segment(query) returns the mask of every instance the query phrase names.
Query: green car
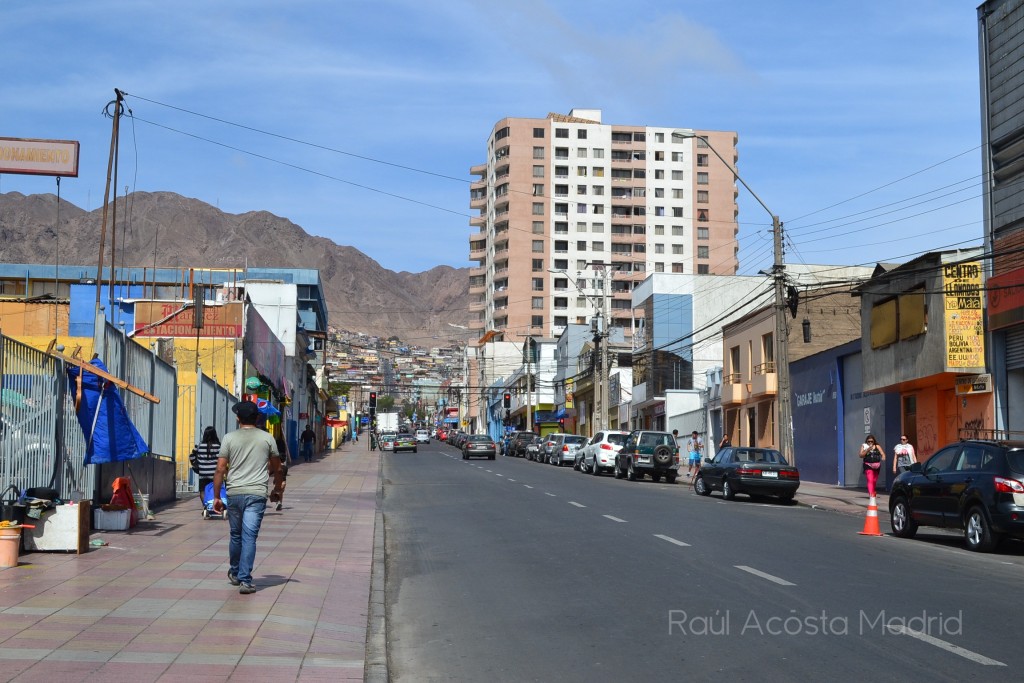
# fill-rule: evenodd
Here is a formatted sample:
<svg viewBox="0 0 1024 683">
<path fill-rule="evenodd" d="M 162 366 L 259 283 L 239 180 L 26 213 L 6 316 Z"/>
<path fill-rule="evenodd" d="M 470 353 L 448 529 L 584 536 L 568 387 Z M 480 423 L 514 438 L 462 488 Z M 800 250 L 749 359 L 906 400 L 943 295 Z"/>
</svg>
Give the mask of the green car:
<svg viewBox="0 0 1024 683">
<path fill-rule="evenodd" d="M 417 450 L 417 442 L 414 435 L 407 433 L 400 433 L 395 438 L 393 447 L 393 451 L 396 453 L 400 451 L 410 451 L 416 454 Z"/>
</svg>

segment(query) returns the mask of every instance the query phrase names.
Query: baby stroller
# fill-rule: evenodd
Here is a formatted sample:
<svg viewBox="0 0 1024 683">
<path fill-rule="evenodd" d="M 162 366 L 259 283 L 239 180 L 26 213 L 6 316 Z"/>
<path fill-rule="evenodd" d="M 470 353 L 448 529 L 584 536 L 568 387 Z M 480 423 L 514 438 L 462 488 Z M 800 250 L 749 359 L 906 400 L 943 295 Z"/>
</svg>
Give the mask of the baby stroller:
<svg viewBox="0 0 1024 683">
<path fill-rule="evenodd" d="M 222 518 L 227 518 L 227 501 L 226 489 L 222 483 L 220 497 L 223 507 L 223 511 L 219 514 L 213 511 L 214 495 L 213 482 L 207 484 L 202 493 L 202 498 L 203 508 L 202 515 L 204 519 L 208 519 L 214 516 L 218 516 Z"/>
</svg>

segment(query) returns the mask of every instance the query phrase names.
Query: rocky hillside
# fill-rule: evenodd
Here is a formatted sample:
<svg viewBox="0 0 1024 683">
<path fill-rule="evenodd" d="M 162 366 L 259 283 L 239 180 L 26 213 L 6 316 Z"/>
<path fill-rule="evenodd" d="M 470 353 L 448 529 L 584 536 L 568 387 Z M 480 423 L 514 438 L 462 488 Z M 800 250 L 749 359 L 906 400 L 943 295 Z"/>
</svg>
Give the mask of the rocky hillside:
<svg viewBox="0 0 1024 683">
<path fill-rule="evenodd" d="M 126 199 L 131 207 L 130 227 L 117 237 L 117 262 L 132 266 L 188 267 L 244 267 L 248 259 L 249 266 L 314 268 L 320 271 L 333 325 L 347 330 L 385 336 L 396 335 L 415 344 L 429 345 L 431 336 L 453 340 L 463 333 L 447 323 L 466 325 L 468 317 L 468 270 L 441 266 L 420 273 L 396 272 L 384 268 L 359 250 L 308 234 L 293 222 L 264 211 L 231 215 L 203 202 L 171 193 L 136 192 Z M 102 209 L 87 212 L 62 200 L 59 241 L 55 232 L 57 204 L 55 194 L 25 195 L 16 192 L 0 194 L 0 262 L 53 264 L 58 241 L 60 264 L 96 266 Z M 120 203 L 118 217 L 119 229 L 126 213 Z"/>
</svg>

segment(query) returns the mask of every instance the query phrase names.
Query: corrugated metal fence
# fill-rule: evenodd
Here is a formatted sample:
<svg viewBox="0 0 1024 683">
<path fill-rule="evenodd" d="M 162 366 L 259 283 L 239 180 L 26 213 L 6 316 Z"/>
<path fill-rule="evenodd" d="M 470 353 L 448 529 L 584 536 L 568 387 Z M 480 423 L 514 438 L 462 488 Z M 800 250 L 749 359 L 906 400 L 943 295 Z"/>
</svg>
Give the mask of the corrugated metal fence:
<svg viewBox="0 0 1024 683">
<path fill-rule="evenodd" d="M 186 417 L 184 423 L 182 451 L 186 453 L 198 442 L 207 426 L 214 426 L 220 438 L 237 428 L 236 420 L 230 409 L 239 399 L 204 374 L 199 374 L 196 387 L 184 386 L 179 387 L 179 404 Z M 199 480 L 188 466 L 187 458 L 181 458 L 178 468 L 178 492 L 195 491 Z"/>
</svg>

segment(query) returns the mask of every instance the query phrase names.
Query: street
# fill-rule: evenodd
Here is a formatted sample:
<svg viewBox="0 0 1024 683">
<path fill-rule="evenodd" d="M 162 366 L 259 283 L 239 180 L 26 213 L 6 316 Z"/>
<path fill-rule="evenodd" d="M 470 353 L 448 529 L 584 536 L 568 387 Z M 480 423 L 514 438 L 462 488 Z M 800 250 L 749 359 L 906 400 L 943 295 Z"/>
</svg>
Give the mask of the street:
<svg viewBox="0 0 1024 683">
<path fill-rule="evenodd" d="M 730 677 L 740 680 L 872 680 L 882 678 L 913 680 L 1015 679 L 1014 670 L 1024 662 L 1014 636 L 1015 600 L 1024 553 L 1017 543 L 989 556 L 966 552 L 954 536 L 925 534 L 915 541 L 859 536 L 862 520 L 800 506 L 695 496 L 689 486 L 615 480 L 512 458 L 464 461 L 456 450 L 436 441 L 414 453 L 384 454 L 384 515 L 386 528 L 389 671 L 394 680 L 606 681 Z"/>
</svg>

